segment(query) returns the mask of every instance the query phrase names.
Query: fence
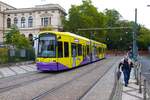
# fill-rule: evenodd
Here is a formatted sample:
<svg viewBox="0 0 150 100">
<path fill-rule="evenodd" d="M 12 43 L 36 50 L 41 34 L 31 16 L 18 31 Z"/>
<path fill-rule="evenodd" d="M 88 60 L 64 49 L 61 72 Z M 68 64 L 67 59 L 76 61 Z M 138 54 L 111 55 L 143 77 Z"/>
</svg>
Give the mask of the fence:
<svg viewBox="0 0 150 100">
<path fill-rule="evenodd" d="M 143 100 L 150 100 L 150 79 L 149 79 L 145 77 L 150 75 L 150 73 L 144 73 L 142 74 L 140 69 L 138 76 L 139 75 L 137 79 L 137 80 L 139 83 L 139 93 L 143 93 Z M 142 66 L 140 63 L 140 68 L 141 70 L 141 66 Z M 144 75 L 143 76 L 143 74 L 144 74 Z"/>
<path fill-rule="evenodd" d="M 0 48 L 0 64 L 9 63 L 14 62 L 27 61 L 31 60 L 35 60 L 35 54 L 33 49 L 12 49 L 4 47 L 2 48 Z"/>
<path fill-rule="evenodd" d="M 150 100 L 150 79 L 146 78 L 144 74 L 143 76 L 144 72 L 143 74 L 141 72 L 142 64 L 138 62 L 135 62 L 134 70 L 135 74 L 136 84 L 139 85 L 139 93 L 142 93 L 143 95 L 143 100 Z M 150 74 L 150 73 L 144 73 L 147 74 L 148 77 Z"/>
</svg>

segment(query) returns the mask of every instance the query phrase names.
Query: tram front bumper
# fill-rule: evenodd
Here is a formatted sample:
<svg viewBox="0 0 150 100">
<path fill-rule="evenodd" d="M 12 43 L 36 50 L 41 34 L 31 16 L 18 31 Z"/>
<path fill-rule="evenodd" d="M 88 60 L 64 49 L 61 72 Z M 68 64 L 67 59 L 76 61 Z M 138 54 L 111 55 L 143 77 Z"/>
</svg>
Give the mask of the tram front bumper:
<svg viewBox="0 0 150 100">
<path fill-rule="evenodd" d="M 62 64 L 55 62 L 45 63 L 41 62 L 37 62 L 36 65 L 37 66 L 37 70 L 42 71 L 54 71 L 65 70 L 70 69 L 66 66 L 65 66 Z"/>
<path fill-rule="evenodd" d="M 52 62 L 48 63 L 38 62 L 37 64 L 36 62 L 37 70 L 42 71 L 57 71 L 58 69 L 58 64 L 56 62 Z"/>
</svg>

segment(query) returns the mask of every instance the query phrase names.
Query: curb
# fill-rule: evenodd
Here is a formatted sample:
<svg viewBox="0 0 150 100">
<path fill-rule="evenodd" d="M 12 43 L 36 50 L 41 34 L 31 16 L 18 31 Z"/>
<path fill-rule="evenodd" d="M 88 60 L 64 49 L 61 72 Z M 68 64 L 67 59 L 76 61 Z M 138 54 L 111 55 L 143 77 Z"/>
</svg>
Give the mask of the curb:
<svg viewBox="0 0 150 100">
<path fill-rule="evenodd" d="M 23 61 L 25 62 L 20 62 L 12 63 L 0 64 L 0 68 L 7 67 L 16 66 L 25 65 L 34 64 L 36 62 L 34 61 Z"/>
</svg>

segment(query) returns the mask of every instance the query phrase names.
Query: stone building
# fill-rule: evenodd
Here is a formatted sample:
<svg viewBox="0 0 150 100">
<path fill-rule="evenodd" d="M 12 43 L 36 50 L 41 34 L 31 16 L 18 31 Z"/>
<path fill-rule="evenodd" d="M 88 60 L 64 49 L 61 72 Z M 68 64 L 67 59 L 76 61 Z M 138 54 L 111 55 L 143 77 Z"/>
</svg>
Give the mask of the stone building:
<svg viewBox="0 0 150 100">
<path fill-rule="evenodd" d="M 27 37 L 32 37 L 38 33 L 43 27 L 51 26 L 54 29 L 52 30 L 58 31 L 62 30 L 63 26 L 62 28 L 61 18 L 66 15 L 66 14 L 65 10 L 61 6 L 57 4 L 53 4 L 37 5 L 35 7 L 29 8 L 20 8 L 18 9 L 0 1 L 0 42 L 3 42 L 3 36 L 6 31 L 12 26 L 10 25 L 14 25 L 18 26 L 19 29 L 21 33 L 25 35 Z"/>
</svg>

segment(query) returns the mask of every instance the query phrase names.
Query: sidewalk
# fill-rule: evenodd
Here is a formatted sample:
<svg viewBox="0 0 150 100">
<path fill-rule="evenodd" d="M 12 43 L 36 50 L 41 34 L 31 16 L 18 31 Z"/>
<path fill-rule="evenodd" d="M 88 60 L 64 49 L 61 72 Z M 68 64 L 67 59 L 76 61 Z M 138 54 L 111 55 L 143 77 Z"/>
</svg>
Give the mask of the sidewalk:
<svg viewBox="0 0 150 100">
<path fill-rule="evenodd" d="M 132 75 L 131 76 L 131 77 L 129 81 L 129 83 L 127 87 L 126 88 L 122 82 L 123 87 L 122 92 L 122 100 L 143 100 L 143 93 L 139 93 L 139 85 L 136 85 L 136 81 Z M 122 78 L 124 77 L 121 77 L 121 80 L 124 80 Z"/>
<path fill-rule="evenodd" d="M 2 78 L 16 75 L 30 72 L 36 71 L 36 67 L 34 63 L 32 62 L 34 61 L 25 61 L 27 62 L 14 63 L 9 65 L 9 64 L 6 66 L 0 65 L 0 78 Z"/>
</svg>

